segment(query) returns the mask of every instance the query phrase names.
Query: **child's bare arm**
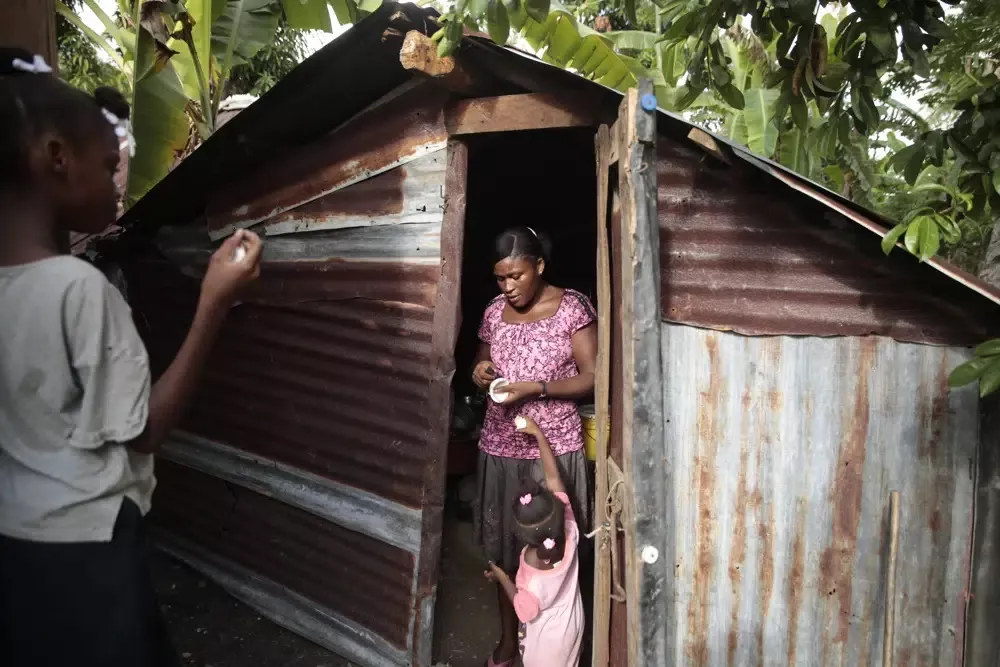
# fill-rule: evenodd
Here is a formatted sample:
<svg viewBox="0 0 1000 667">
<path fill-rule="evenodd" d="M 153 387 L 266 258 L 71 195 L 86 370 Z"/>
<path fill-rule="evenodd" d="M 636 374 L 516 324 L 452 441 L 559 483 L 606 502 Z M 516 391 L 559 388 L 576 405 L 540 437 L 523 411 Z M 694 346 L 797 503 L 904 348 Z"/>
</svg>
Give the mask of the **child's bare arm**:
<svg viewBox="0 0 1000 667">
<path fill-rule="evenodd" d="M 151 389 L 147 425 L 143 433 L 128 444 L 136 451 L 151 453 L 156 451 L 179 421 L 196 389 L 212 346 L 238 290 L 255 279 L 259 273 L 261 242 L 254 233 L 242 231 L 229 238 L 214 255 L 203 284 L 201 296 L 189 333 L 174 360 Z M 246 247 L 246 257 L 240 261 L 232 261 L 232 256 L 241 243 Z"/>
<path fill-rule="evenodd" d="M 500 568 L 495 564 L 491 562 L 489 565 L 490 569 L 487 574 L 488 578 L 497 583 L 501 586 L 509 598 L 513 602 L 517 592 L 517 588 L 507 573 Z"/>
<path fill-rule="evenodd" d="M 547 439 L 544 434 L 540 430 L 535 436 L 539 446 L 540 456 L 545 480 L 548 490 L 553 493 L 566 493 L 566 489 L 561 476 L 556 458 Z"/>
<path fill-rule="evenodd" d="M 565 493 L 566 491 L 555 456 L 546 437 L 536 422 L 529 417 L 520 416 L 515 419 L 516 428 L 520 432 L 534 437 L 538 443 L 542 467 L 547 488 L 551 493 Z"/>
</svg>

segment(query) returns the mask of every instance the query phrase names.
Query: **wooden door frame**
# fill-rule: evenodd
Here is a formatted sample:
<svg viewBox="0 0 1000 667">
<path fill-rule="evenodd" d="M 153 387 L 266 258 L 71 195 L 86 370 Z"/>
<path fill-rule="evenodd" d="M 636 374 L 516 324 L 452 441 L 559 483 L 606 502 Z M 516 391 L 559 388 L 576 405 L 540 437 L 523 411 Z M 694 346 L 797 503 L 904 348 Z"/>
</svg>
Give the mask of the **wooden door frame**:
<svg viewBox="0 0 1000 667">
<path fill-rule="evenodd" d="M 594 603 L 594 667 L 607 667 L 610 656 L 610 617 L 612 574 L 612 548 L 617 547 L 617 535 L 609 534 L 609 518 L 605 501 L 609 491 L 609 478 L 619 477 L 623 486 L 622 521 L 625 537 L 625 587 L 627 622 L 626 648 L 630 667 L 667 665 L 669 631 L 673 614 L 666 589 L 668 568 L 673 569 L 673 554 L 668 550 L 665 453 L 663 435 L 663 391 L 660 307 L 659 226 L 657 215 L 656 150 L 656 107 L 650 82 L 641 82 L 639 89 L 630 90 L 621 104 L 618 120 L 611 129 L 600 127 L 595 140 L 598 186 L 598 375 L 595 388 L 597 411 L 597 460 L 595 521 L 598 531 Z M 609 175 L 612 165 L 618 164 L 618 189 L 621 212 L 621 240 L 616 256 L 612 256 L 608 235 Z M 609 459 L 608 427 L 611 401 L 621 401 L 622 469 Z M 611 335 L 620 335 L 622 354 L 621 368 L 610 368 Z M 612 332 L 610 308 L 613 300 L 620 300 L 621 316 Z M 621 283 L 612 291 L 610 275 L 615 262 L 620 269 Z M 610 396 L 611 372 L 617 374 L 619 391 Z"/>
<path fill-rule="evenodd" d="M 432 425 L 440 435 L 441 449 L 425 463 L 420 552 L 415 570 L 416 575 L 411 643 L 414 664 L 420 667 L 431 667 L 437 591 L 441 568 L 441 547 L 443 532 L 443 516 L 449 436 L 452 418 L 452 382 L 456 368 L 455 353 L 461 321 L 461 288 L 467 201 L 468 169 L 468 144 L 461 139 L 449 139 L 447 146 L 444 213 L 441 228 L 441 260 L 432 327 L 432 361 L 435 381 L 432 386 L 428 414 L 437 416 Z"/>
</svg>

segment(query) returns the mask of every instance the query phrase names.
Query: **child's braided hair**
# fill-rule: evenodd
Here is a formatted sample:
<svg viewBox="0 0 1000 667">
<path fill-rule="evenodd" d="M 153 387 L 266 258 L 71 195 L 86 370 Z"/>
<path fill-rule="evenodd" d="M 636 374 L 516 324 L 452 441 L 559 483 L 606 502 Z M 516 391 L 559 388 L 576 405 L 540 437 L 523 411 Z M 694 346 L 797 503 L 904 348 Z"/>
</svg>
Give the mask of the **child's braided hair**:
<svg viewBox="0 0 1000 667">
<path fill-rule="evenodd" d="M 57 78 L 41 57 L 18 48 L 0 47 L 0 125 L 3 129 L 0 139 L 0 188 L 25 185 L 30 179 L 28 159 L 32 143 L 46 132 L 55 132 L 75 145 L 99 128 L 106 129 L 110 123 L 127 121 L 130 115 L 129 104 L 118 90 L 106 87 L 97 88 L 93 96 L 74 88 Z M 122 136 L 123 130 L 115 127 L 116 134 Z"/>
<path fill-rule="evenodd" d="M 551 563 L 562 560 L 565 547 L 565 506 L 563 502 L 539 483 L 532 481 L 524 482 L 513 505 L 513 516 L 518 528 L 518 536 L 524 543 L 534 546 L 539 559 Z"/>
</svg>

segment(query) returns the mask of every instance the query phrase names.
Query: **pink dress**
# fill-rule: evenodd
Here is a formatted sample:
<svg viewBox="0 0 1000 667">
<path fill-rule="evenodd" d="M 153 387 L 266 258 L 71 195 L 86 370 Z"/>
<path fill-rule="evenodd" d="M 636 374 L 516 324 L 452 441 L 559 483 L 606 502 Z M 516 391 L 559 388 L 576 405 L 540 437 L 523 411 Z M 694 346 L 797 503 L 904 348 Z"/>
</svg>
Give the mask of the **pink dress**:
<svg viewBox="0 0 1000 667">
<path fill-rule="evenodd" d="M 539 570 L 526 563 L 523 551 L 516 579 L 517 593 L 513 601 L 519 619 L 523 624 L 521 650 L 523 667 L 577 667 L 580 657 L 584 624 L 584 613 L 578 580 L 579 569 L 578 554 L 579 531 L 568 496 L 563 492 L 554 494 L 566 507 L 565 521 L 566 539 L 563 559 L 550 570 Z"/>
<path fill-rule="evenodd" d="M 596 320 L 594 308 L 586 296 L 574 290 L 566 289 L 555 314 L 548 318 L 534 322 L 510 323 L 502 321 L 506 300 L 502 295 L 493 300 L 486 309 L 479 332 L 480 339 L 491 346 L 491 360 L 498 376 L 512 382 L 547 382 L 574 377 L 579 373 L 572 351 L 572 336 Z M 550 399 L 536 399 L 509 406 L 488 401 L 480 442 L 480 449 L 488 455 L 518 459 L 537 459 L 539 454 L 537 445 L 532 438 L 516 431 L 513 419 L 519 415 L 532 417 L 546 435 L 557 457 L 583 448 L 581 421 L 574 401 Z"/>
</svg>

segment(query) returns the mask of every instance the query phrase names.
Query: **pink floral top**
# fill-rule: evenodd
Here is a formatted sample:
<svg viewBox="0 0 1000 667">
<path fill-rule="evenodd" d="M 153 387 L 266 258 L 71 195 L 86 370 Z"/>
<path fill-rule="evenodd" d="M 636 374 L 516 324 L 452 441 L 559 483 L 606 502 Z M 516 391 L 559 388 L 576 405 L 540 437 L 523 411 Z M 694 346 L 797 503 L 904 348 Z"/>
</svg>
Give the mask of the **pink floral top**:
<svg viewBox="0 0 1000 667">
<path fill-rule="evenodd" d="M 595 320 L 596 314 L 590 301 L 582 293 L 566 289 L 555 315 L 535 322 L 509 323 L 502 320 L 506 302 L 502 295 L 493 300 L 486 309 L 479 332 L 480 339 L 491 346 L 491 356 L 497 375 L 511 382 L 548 382 L 573 377 L 579 374 L 572 350 L 572 336 Z M 533 438 L 516 432 L 513 419 L 519 415 L 533 417 L 549 441 L 556 456 L 580 450 L 583 446 L 582 424 L 574 401 L 551 399 L 535 399 L 508 406 L 488 400 L 486 415 L 480 439 L 480 449 L 490 455 L 520 459 L 538 459 L 539 449 Z"/>
</svg>

